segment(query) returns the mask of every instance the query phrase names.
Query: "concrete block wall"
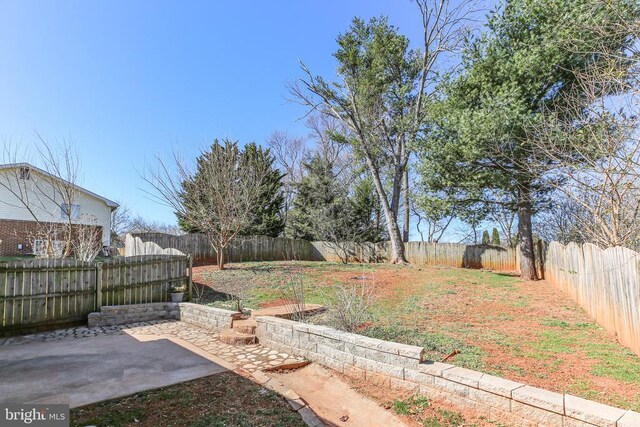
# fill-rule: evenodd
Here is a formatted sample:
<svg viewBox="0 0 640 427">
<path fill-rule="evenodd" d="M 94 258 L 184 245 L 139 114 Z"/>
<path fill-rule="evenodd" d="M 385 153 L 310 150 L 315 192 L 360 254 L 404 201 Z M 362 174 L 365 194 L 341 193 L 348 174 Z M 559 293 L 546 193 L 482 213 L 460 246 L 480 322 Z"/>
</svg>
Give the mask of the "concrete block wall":
<svg viewBox="0 0 640 427">
<path fill-rule="evenodd" d="M 88 318 L 88 327 L 107 326 L 111 326 L 130 323 L 158 320 L 175 320 L 179 319 L 178 303 L 158 302 L 160 303 L 154 303 L 114 306 L 102 306 L 100 312 L 89 313 Z"/>
<path fill-rule="evenodd" d="M 198 304 L 188 303 L 179 303 L 179 320 L 204 328 L 219 328 L 219 329 L 231 327 L 231 320 L 233 315 L 238 312 L 218 308 L 210 307 Z"/>
<path fill-rule="evenodd" d="M 88 327 L 109 326 L 140 322 L 159 320 L 179 320 L 205 328 L 225 328 L 231 326 L 231 316 L 237 312 L 190 303 L 181 303 L 162 302 L 154 303 L 113 306 L 102 306 L 100 312 L 90 313 L 88 317 Z"/>
<path fill-rule="evenodd" d="M 256 333 L 261 345 L 306 358 L 347 375 L 368 381 L 383 387 L 400 388 L 420 393 L 436 401 L 442 401 L 508 425 L 530 427 L 548 426 L 573 427 L 605 426 L 620 427 L 640 426 L 640 414 L 632 411 L 627 411 L 565 394 L 560 394 L 445 363 L 425 361 L 423 348 L 389 342 L 340 331 L 322 326 L 305 324 L 289 320 L 269 317 L 258 317 Z"/>
</svg>

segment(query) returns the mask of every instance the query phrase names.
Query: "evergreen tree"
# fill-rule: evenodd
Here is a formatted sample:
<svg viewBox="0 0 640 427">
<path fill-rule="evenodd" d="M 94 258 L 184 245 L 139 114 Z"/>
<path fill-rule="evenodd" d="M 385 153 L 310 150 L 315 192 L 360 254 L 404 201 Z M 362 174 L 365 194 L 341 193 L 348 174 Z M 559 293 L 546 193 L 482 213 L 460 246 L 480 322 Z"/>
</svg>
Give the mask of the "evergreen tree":
<svg viewBox="0 0 640 427">
<path fill-rule="evenodd" d="M 635 40 L 633 36 L 615 31 L 627 19 L 637 19 L 639 9 L 635 0 L 590 1 L 578 0 L 504 0 L 497 11 L 490 16 L 486 31 L 478 38 L 469 42 L 464 54 L 462 72 L 443 87 L 442 102 L 433 106 L 433 123 L 423 146 L 421 172 L 432 190 L 455 192 L 461 201 L 474 201 L 491 206 L 497 194 L 508 194 L 510 198 L 502 204 L 518 214 L 518 238 L 521 254 L 520 269 L 524 278 L 537 280 L 531 217 L 552 189 L 544 179 L 544 166 L 552 160 L 541 158 L 529 136 L 531 127 L 544 118 L 544 112 L 560 108 L 566 95 L 578 91 L 577 76 L 595 67 L 604 67 L 610 58 L 593 54 L 599 50 L 624 52 Z"/>
<path fill-rule="evenodd" d="M 501 245 L 499 233 L 497 229 L 497 228 L 494 227 L 492 231 L 492 235 L 491 244 L 494 245 Z"/>
<path fill-rule="evenodd" d="M 372 181 L 367 177 L 352 180 L 351 186 L 338 178 L 333 163 L 321 154 L 317 153 L 303 163 L 303 177 L 296 187 L 296 196 L 289 211 L 286 235 L 295 238 L 335 242 L 339 241 L 376 242 L 381 240 L 383 229 L 376 222 L 376 213 L 380 210 L 379 202 Z"/>
<path fill-rule="evenodd" d="M 239 149 L 236 143 L 230 145 L 225 141 L 225 148 L 228 153 L 229 161 L 235 163 L 238 176 L 242 175 L 244 170 L 255 168 L 266 171 L 259 188 L 260 192 L 259 198 L 255 203 L 255 208 L 252 214 L 252 221 L 237 233 L 245 236 L 260 235 L 275 237 L 281 235 L 284 229 L 284 223 L 282 217 L 283 196 L 282 191 L 282 175 L 275 166 L 275 160 L 269 149 L 265 149 L 254 143 L 247 144 L 243 149 Z M 195 193 L 198 185 L 206 185 L 201 178 L 203 171 L 208 171 L 208 163 L 212 157 L 203 155 L 197 158 L 196 170 L 191 185 L 183 185 L 183 192 Z M 180 229 L 189 233 L 196 233 L 203 232 L 183 214 L 176 213 Z M 222 147 L 217 140 L 212 146 L 212 150 L 220 151 Z M 185 199 L 190 196 L 185 193 Z M 210 216 L 215 215 L 211 211 Z"/>
<path fill-rule="evenodd" d="M 482 237 L 482 245 L 489 245 L 490 243 L 490 238 L 488 230 L 484 230 Z"/>
<path fill-rule="evenodd" d="M 334 222 L 336 218 L 347 215 L 347 210 L 345 205 L 346 193 L 339 185 L 331 162 L 319 154 L 315 154 L 302 165 L 304 176 L 296 186 L 296 196 L 292 204 L 292 208 L 288 215 L 287 233 L 288 237 L 310 240 L 324 240 L 319 225 L 320 221 Z"/>
<path fill-rule="evenodd" d="M 384 229 L 380 224 L 376 224 L 376 214 L 380 209 L 380 204 L 372 180 L 367 176 L 354 181 L 352 194 L 349 198 L 349 207 L 348 205 L 349 219 L 348 226 L 350 229 L 351 240 L 363 242 L 380 242 L 384 233 Z"/>
<path fill-rule="evenodd" d="M 263 164 L 269 173 L 262 188 L 260 200 L 261 200 L 255 213 L 255 220 L 249 227 L 241 231 L 240 235 L 249 236 L 263 236 L 276 237 L 281 236 L 284 230 L 283 211 L 284 197 L 282 189 L 282 179 L 285 177 L 280 172 L 275 165 L 275 158 L 270 152 L 270 148 L 264 148 L 253 142 L 245 145 L 240 157 L 240 168 L 249 167 L 255 167 L 256 164 Z"/>
</svg>

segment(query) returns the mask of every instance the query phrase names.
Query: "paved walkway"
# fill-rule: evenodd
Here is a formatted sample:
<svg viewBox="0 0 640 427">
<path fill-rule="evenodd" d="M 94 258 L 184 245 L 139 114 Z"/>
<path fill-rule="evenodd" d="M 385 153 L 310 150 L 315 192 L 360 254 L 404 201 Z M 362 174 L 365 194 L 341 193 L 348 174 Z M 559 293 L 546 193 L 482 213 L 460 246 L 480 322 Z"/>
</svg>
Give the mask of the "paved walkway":
<svg viewBox="0 0 640 427">
<path fill-rule="evenodd" d="M 126 332 L 134 337 L 146 335 L 168 337 L 174 337 L 184 340 L 197 347 L 230 363 L 236 368 L 240 368 L 250 373 L 268 368 L 272 368 L 277 366 L 303 362 L 304 359 L 274 350 L 257 344 L 237 346 L 221 342 L 218 338 L 219 332 L 204 329 L 181 322 L 170 321 L 168 322 L 154 322 L 150 324 L 133 324 L 127 325 Z"/>
</svg>

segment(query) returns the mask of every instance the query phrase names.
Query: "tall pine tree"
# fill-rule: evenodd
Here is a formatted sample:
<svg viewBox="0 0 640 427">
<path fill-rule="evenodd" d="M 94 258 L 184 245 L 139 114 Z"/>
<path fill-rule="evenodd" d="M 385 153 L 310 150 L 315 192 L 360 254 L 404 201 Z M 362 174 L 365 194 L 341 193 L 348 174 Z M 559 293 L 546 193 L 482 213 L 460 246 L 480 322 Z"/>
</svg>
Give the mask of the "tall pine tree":
<svg viewBox="0 0 640 427">
<path fill-rule="evenodd" d="M 638 16 L 636 0 L 589 1 L 579 0 L 505 0 L 489 19 L 486 31 L 476 40 L 469 43 L 464 54 L 462 73 L 443 87 L 441 102 L 433 108 L 434 123 L 423 145 L 421 173 L 431 189 L 456 193 L 460 200 L 489 205 L 496 202 L 495 194 L 507 194 L 510 198 L 499 202 L 518 214 L 518 238 L 521 254 L 521 274 L 528 279 L 537 279 L 531 217 L 551 189 L 544 179 L 544 159 L 536 158 L 535 145 L 528 138 L 530 128 L 543 118 L 543 112 L 561 106 L 564 94 L 576 92 L 577 75 L 597 66 L 604 66 L 610 58 L 597 55 L 598 49 L 623 52 L 634 40 L 633 36 L 613 31 L 626 19 Z"/>
</svg>

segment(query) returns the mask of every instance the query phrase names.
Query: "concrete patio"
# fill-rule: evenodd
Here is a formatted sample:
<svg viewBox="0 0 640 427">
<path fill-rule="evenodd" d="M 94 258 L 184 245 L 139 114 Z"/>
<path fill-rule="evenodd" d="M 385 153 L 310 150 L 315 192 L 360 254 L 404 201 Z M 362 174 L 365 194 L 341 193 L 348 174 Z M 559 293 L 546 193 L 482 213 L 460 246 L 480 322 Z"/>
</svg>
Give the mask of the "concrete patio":
<svg viewBox="0 0 640 427">
<path fill-rule="evenodd" d="M 227 370 L 217 363 L 165 338 L 150 340 L 139 340 L 121 330 L 104 330 L 100 333 L 88 333 L 76 332 L 86 328 L 75 328 L 76 333 L 66 330 L 48 334 L 35 335 L 30 339 L 5 340 L 0 348 L 0 403 L 63 403 L 75 407 L 127 395 L 145 390 L 166 386 L 222 372 Z"/>
</svg>

